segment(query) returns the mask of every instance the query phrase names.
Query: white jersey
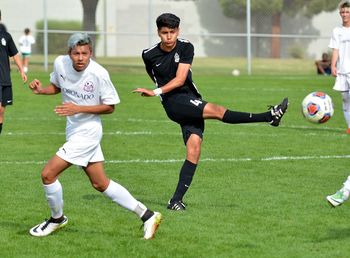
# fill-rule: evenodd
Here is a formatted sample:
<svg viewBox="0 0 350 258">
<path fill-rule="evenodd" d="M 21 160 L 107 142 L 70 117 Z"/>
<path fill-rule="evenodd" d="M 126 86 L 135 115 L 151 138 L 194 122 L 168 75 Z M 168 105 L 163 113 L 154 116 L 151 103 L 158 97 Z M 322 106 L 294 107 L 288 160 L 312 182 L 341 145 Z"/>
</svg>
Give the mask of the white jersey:
<svg viewBox="0 0 350 258">
<path fill-rule="evenodd" d="M 350 72 L 350 28 L 342 26 L 341 27 L 337 27 L 333 29 L 333 31 L 331 39 L 329 44 L 329 48 L 336 49 L 339 51 L 339 55 L 337 63 L 337 72 L 340 74 L 349 74 Z"/>
<path fill-rule="evenodd" d="M 33 36 L 31 35 L 22 35 L 19 40 L 20 50 L 21 53 L 30 54 L 31 54 L 31 45 L 34 44 L 35 44 L 35 40 Z"/>
<path fill-rule="evenodd" d="M 61 89 L 62 99 L 64 103 L 69 102 L 78 105 L 86 105 L 88 106 L 104 104 L 109 105 L 114 105 L 119 103 L 120 101 L 119 97 L 106 69 L 92 60 L 84 71 L 79 72 L 74 69 L 70 56 L 66 55 L 57 57 L 54 63 L 54 67 L 53 71 L 50 75 L 50 82 Z M 86 139 L 100 141 L 102 136 L 102 127 L 100 118 L 98 114 L 79 113 L 72 116 L 67 116 L 66 135 L 68 141 L 71 135 L 77 134 Z"/>
</svg>

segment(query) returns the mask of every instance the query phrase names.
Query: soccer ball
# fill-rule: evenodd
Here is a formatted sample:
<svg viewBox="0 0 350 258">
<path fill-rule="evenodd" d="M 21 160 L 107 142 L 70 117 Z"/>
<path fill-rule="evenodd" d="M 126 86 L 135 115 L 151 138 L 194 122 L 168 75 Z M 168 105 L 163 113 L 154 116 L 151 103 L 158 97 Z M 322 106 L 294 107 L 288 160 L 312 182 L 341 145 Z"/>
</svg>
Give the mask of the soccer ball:
<svg viewBox="0 0 350 258">
<path fill-rule="evenodd" d="M 324 123 L 328 121 L 332 116 L 334 112 L 333 104 L 332 100 L 329 95 L 323 92 L 313 92 L 306 96 L 302 102 L 302 112 L 305 118 L 309 121 L 315 123 Z"/>
<path fill-rule="evenodd" d="M 240 75 L 240 71 L 237 69 L 235 69 L 232 71 L 232 75 L 235 76 L 239 76 Z"/>
</svg>

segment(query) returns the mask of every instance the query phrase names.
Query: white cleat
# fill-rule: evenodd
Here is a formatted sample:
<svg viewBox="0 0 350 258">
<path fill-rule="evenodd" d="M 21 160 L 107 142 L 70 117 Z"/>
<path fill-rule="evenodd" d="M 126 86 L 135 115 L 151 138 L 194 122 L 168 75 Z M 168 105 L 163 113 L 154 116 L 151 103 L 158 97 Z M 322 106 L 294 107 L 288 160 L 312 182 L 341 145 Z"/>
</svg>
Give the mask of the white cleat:
<svg viewBox="0 0 350 258">
<path fill-rule="evenodd" d="M 64 215 L 63 221 L 59 223 L 52 222 L 51 219 L 47 220 L 46 220 L 42 223 L 37 225 L 30 229 L 30 231 L 29 231 L 32 236 L 41 237 L 46 236 L 59 229 L 60 228 L 64 227 L 68 222 L 68 218 L 65 216 Z"/>
<path fill-rule="evenodd" d="M 335 193 L 335 194 L 327 196 L 326 198 L 329 203 L 332 207 L 336 207 L 341 205 L 342 204 L 346 201 L 348 197 L 347 196 L 344 192 L 345 191 L 340 190 Z"/>
<path fill-rule="evenodd" d="M 161 222 L 162 218 L 162 214 L 158 212 L 154 212 L 154 215 L 146 221 L 144 223 L 144 239 L 152 239 L 154 236 L 157 230 L 157 229 Z"/>
</svg>

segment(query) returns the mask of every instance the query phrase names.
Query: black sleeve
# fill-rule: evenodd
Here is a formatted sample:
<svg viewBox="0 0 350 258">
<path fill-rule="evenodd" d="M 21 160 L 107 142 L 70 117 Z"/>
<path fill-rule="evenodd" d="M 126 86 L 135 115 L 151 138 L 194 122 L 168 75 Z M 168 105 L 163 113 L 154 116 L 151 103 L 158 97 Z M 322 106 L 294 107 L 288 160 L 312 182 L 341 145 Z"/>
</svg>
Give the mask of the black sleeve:
<svg viewBox="0 0 350 258">
<path fill-rule="evenodd" d="M 152 71 L 152 64 L 146 57 L 144 52 L 142 52 L 142 58 L 145 65 L 145 68 L 149 76 L 154 83 L 155 81 Z"/>
<path fill-rule="evenodd" d="M 184 45 L 181 57 L 180 58 L 180 63 L 192 64 L 194 56 L 194 49 L 193 45 L 189 42 L 185 43 L 184 44 Z"/>
<path fill-rule="evenodd" d="M 9 35 L 8 42 L 8 46 L 9 56 L 12 57 L 18 53 L 18 51 L 14 42 L 10 34 L 7 35 Z"/>
</svg>

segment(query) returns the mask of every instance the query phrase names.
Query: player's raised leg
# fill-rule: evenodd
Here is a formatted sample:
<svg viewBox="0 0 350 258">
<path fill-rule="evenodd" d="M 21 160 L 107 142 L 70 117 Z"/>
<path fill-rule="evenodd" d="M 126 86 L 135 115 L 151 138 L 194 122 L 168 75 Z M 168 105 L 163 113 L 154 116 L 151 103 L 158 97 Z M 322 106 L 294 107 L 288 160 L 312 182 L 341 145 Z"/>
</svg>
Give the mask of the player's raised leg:
<svg viewBox="0 0 350 258">
<path fill-rule="evenodd" d="M 208 103 L 204 108 L 203 113 L 203 119 L 217 119 L 229 124 L 252 123 L 260 122 L 264 122 L 268 123 L 273 126 L 279 126 L 281 120 L 283 116 L 286 112 L 289 104 L 288 98 L 284 98 L 281 103 L 273 106 L 269 106 L 269 111 L 261 113 L 252 113 L 236 111 L 229 110 L 221 106 L 212 103 Z"/>
</svg>

